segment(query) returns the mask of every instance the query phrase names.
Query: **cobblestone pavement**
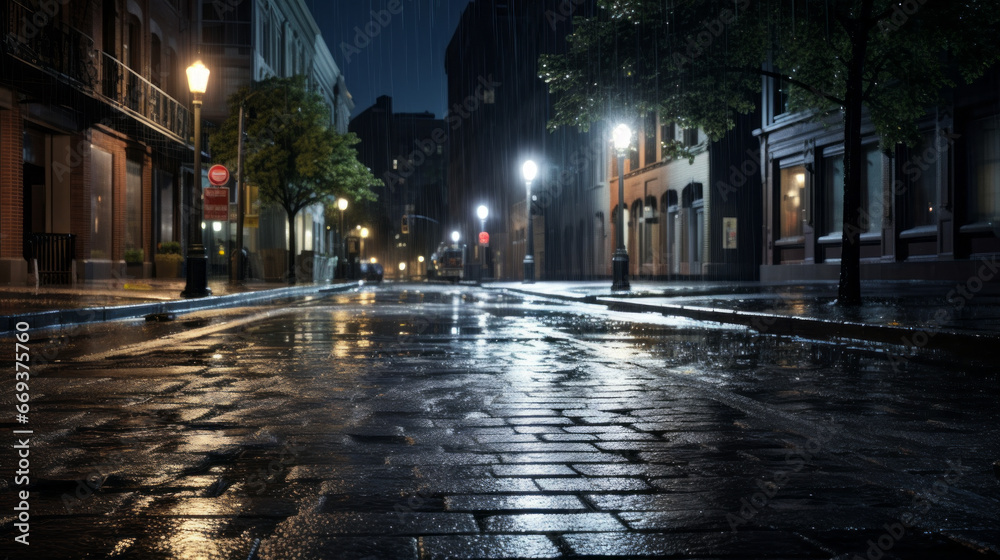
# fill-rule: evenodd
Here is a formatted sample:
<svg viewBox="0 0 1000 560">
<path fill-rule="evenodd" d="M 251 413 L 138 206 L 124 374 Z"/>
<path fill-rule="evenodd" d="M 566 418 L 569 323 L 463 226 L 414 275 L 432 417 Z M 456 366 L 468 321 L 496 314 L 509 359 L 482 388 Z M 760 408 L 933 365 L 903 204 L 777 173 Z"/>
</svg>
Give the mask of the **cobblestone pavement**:
<svg viewBox="0 0 1000 560">
<path fill-rule="evenodd" d="M 682 319 L 613 313 L 601 308 L 462 287 L 388 285 L 280 307 L 207 312 L 172 323 L 121 322 L 31 335 L 38 358 L 31 379 L 30 546 L 18 545 L 13 506 L 3 510 L 1 554 L 16 558 L 267 559 L 673 558 L 706 559 L 996 558 L 1000 549 L 1000 488 L 992 466 L 1000 456 L 995 363 L 976 364 L 942 353 L 911 356 L 901 363 L 877 344 L 851 347 L 770 336 Z M 0 392 L 4 403 L 13 403 L 13 374 Z M 5 474 L 5 496 L 21 489 Z M 9 444 L 3 464 L 16 460 Z M 6 422 L 7 433 L 26 426 Z"/>
</svg>

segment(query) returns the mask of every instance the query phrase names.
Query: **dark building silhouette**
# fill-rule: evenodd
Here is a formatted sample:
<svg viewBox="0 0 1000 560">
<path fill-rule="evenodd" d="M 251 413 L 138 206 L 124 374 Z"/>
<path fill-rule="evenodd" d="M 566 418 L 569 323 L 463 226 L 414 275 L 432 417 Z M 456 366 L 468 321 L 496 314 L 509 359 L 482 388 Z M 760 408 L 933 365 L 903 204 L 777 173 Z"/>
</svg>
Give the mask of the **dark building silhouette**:
<svg viewBox="0 0 1000 560">
<path fill-rule="evenodd" d="M 432 253 L 445 234 L 442 229 L 448 212 L 446 177 L 449 137 L 445 121 L 428 112 L 418 113 L 394 113 L 391 96 L 380 96 L 376 102 L 351 120 L 349 130 L 359 136 L 362 142 L 358 145 L 359 159 L 386 185 L 379 189 L 379 200 L 371 205 L 369 214 L 373 223 L 368 226 L 373 233 L 365 254 L 374 257 L 385 264 L 387 275 L 397 275 L 399 262 L 406 263 L 407 275 L 424 275 Z"/>
<path fill-rule="evenodd" d="M 603 259 L 610 265 L 608 226 L 608 193 L 605 131 L 596 126 L 587 134 L 563 128 L 551 134 L 546 129 L 553 105 L 544 82 L 537 77 L 538 55 L 566 50 L 565 36 L 571 29 L 571 16 L 590 13 L 589 3 L 525 0 L 476 0 L 468 6 L 448 47 L 445 64 L 448 77 L 449 113 L 446 120 L 451 133 L 451 152 L 448 175 L 450 215 L 449 229 L 458 230 L 472 247 L 480 227 L 475 208 L 486 204 L 490 212 L 486 228 L 492 237 L 487 255 L 492 275 L 499 278 L 522 278 L 526 236 L 525 183 L 521 176 L 521 164 L 529 158 L 536 161 L 541 171 L 533 184 L 536 278 L 576 278 L 605 275 Z"/>
</svg>

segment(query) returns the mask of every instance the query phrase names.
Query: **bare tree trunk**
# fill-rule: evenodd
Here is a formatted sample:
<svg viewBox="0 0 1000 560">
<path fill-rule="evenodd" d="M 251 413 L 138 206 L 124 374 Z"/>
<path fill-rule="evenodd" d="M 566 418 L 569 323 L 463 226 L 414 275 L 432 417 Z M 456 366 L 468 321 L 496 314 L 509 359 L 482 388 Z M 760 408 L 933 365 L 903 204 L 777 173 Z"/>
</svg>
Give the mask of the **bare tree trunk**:
<svg viewBox="0 0 1000 560">
<path fill-rule="evenodd" d="M 296 283 L 296 243 L 295 220 L 295 215 L 286 208 L 287 220 L 288 220 L 289 242 L 288 267 L 287 277 L 290 284 Z"/>
<path fill-rule="evenodd" d="M 862 181 L 865 171 L 861 137 L 864 73 L 873 0 L 864 0 L 860 17 L 852 22 L 848 31 L 852 46 L 851 60 L 849 64 L 845 96 L 844 140 L 845 144 L 844 167 L 842 246 L 838 292 L 838 304 L 852 306 L 861 304 L 860 264 L 862 223 L 868 224 L 871 220 L 863 220 L 861 203 Z"/>
</svg>

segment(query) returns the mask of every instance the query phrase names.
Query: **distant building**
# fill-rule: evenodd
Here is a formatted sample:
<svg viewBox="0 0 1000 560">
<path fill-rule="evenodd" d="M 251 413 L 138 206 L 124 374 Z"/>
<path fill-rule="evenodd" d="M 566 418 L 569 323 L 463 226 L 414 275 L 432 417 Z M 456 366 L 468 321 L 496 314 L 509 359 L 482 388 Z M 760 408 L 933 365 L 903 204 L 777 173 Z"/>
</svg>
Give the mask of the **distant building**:
<svg viewBox="0 0 1000 560">
<path fill-rule="evenodd" d="M 994 69 L 975 83 L 945 92 L 946 104 L 930 108 L 918 124 L 923 142 L 914 148 L 896 146 L 890 155 L 881 152 L 873 125 L 866 117 L 862 131 L 866 171 L 863 177 L 861 229 L 861 280 L 965 280 L 979 277 L 985 259 L 992 263 L 1000 253 L 1000 108 L 996 102 L 1000 84 L 1000 71 Z M 784 92 L 767 78 L 763 93 L 764 108 L 759 136 L 762 148 L 765 240 L 761 278 L 768 281 L 833 280 L 838 278 L 842 239 L 844 159 L 842 116 L 836 112 L 820 123 L 806 115 L 787 112 Z"/>
<path fill-rule="evenodd" d="M 760 181 L 760 155 L 751 132 L 756 115 L 742 117 L 722 141 L 713 143 L 698 129 L 679 129 L 675 124 L 665 124 L 651 114 L 639 120 L 630 151 L 625 160 L 625 201 L 626 246 L 629 257 L 630 274 L 633 278 L 753 280 L 757 278 L 761 246 L 760 232 L 761 210 L 760 197 L 755 187 Z M 612 147 L 609 151 L 609 176 L 613 231 L 619 210 L 617 155 Z M 668 145 L 675 141 L 693 154 L 693 159 L 670 157 Z"/>
<path fill-rule="evenodd" d="M 203 114 L 209 122 L 220 123 L 230 114 L 226 100 L 239 88 L 267 78 L 306 75 L 309 86 L 322 94 L 331 110 L 331 121 L 339 133 L 346 133 L 350 114 L 354 106 L 340 70 L 333 58 L 304 0 L 282 0 L 227 2 L 201 0 L 202 57 L 213 72 L 211 86 L 206 95 Z M 278 280 L 285 274 L 288 243 L 287 222 L 284 210 L 278 207 L 262 207 L 256 193 L 256 188 L 251 185 L 248 190 L 248 214 L 245 245 L 252 253 L 256 269 L 265 279 Z M 336 253 L 325 226 L 323 205 L 317 204 L 302 210 L 296 218 L 296 247 L 301 251 L 296 259 Z M 234 232 L 227 232 L 226 239 L 230 239 Z"/>
<path fill-rule="evenodd" d="M 475 208 L 484 204 L 491 211 L 485 227 L 492 237 L 486 255 L 489 274 L 497 278 L 522 279 L 527 230 L 526 191 L 520 168 L 526 159 L 535 159 L 541 171 L 532 186 L 534 200 L 534 257 L 537 278 L 582 278 L 610 275 L 610 223 L 607 157 L 610 135 L 598 130 L 585 134 L 564 128 L 550 134 L 545 127 L 551 116 L 551 100 L 545 83 L 536 76 L 538 55 L 566 50 L 565 36 L 571 29 L 571 20 L 562 13 L 572 7 L 572 15 L 587 15 L 593 4 L 550 0 L 476 0 L 467 7 L 447 49 L 445 66 L 448 77 L 448 114 L 446 121 L 451 137 L 448 177 L 450 214 L 445 231 L 459 230 L 472 248 L 477 249 L 474 236 L 480 227 Z"/>
<path fill-rule="evenodd" d="M 449 145 L 447 124 L 430 113 L 394 113 L 392 97 L 380 96 L 374 104 L 352 119 L 349 129 L 360 137 L 359 158 L 385 185 L 370 214 L 377 222 L 370 225 L 374 235 L 368 253 L 386 263 L 387 271 L 396 271 L 399 262 L 407 263 L 406 269 L 416 275 L 426 275 L 425 265 L 444 234 L 442 223 L 448 212 L 446 177 Z"/>
</svg>

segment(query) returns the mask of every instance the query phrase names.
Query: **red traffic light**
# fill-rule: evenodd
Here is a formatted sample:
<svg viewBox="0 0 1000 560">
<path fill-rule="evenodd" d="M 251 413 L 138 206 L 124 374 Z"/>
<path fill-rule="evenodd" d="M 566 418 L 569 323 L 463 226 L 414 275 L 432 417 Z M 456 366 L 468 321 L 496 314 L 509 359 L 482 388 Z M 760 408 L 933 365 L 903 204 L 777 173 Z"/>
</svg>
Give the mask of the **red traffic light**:
<svg viewBox="0 0 1000 560">
<path fill-rule="evenodd" d="M 486 232 L 480 232 L 479 235 L 479 243 L 482 245 L 488 245 L 489 243 L 489 234 Z"/>
</svg>

